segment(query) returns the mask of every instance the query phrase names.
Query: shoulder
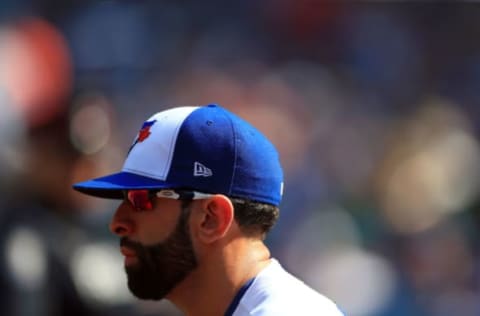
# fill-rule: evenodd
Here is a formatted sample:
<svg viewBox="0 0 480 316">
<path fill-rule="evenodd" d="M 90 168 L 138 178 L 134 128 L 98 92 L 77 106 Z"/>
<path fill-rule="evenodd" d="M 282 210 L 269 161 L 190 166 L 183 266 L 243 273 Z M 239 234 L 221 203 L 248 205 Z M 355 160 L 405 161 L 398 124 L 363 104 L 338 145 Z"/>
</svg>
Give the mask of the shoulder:
<svg viewBox="0 0 480 316">
<path fill-rule="evenodd" d="M 234 316 L 252 315 L 253 316 L 269 316 L 273 315 L 277 316 L 298 315 L 307 316 L 311 315 L 320 316 L 343 316 L 333 301 L 314 290 L 282 268 L 276 260 L 272 259 L 272 263 L 259 274 L 243 297 Z"/>
</svg>

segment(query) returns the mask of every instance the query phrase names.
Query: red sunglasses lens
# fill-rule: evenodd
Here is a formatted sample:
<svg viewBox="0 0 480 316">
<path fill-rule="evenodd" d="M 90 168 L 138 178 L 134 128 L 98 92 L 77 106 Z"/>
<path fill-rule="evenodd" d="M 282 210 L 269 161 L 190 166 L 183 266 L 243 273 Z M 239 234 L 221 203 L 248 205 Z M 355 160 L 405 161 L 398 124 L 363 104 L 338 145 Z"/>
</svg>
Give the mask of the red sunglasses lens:
<svg viewBox="0 0 480 316">
<path fill-rule="evenodd" d="M 127 192 L 127 198 L 128 200 L 136 210 L 151 210 L 153 207 L 149 192 L 148 190 L 133 190 Z"/>
</svg>

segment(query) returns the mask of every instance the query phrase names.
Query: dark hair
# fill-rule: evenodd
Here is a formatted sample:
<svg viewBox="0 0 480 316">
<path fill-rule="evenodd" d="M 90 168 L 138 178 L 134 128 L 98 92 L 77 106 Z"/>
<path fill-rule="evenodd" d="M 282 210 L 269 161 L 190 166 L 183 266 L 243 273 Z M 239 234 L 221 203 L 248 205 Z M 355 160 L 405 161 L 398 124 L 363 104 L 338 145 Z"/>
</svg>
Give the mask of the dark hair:
<svg viewBox="0 0 480 316">
<path fill-rule="evenodd" d="M 279 216 L 279 207 L 270 204 L 253 201 L 248 199 L 233 197 L 228 197 L 232 202 L 234 209 L 234 218 L 243 233 L 250 237 L 259 237 L 263 240 L 276 222 Z M 187 210 L 192 200 L 185 199 L 187 200 L 182 200 L 182 209 Z M 188 191 L 192 189 L 184 189 Z"/>
<path fill-rule="evenodd" d="M 243 233 L 249 236 L 260 236 L 263 240 L 268 232 L 269 232 L 276 222 L 279 216 L 279 208 L 273 205 L 239 198 L 230 198 L 234 207 L 234 217 Z"/>
</svg>

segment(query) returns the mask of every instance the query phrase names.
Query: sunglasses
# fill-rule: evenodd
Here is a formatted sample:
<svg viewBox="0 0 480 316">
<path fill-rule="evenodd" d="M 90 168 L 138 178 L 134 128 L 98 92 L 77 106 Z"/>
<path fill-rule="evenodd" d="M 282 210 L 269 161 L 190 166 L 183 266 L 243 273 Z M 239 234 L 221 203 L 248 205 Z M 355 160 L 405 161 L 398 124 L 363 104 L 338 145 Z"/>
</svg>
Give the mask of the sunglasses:
<svg viewBox="0 0 480 316">
<path fill-rule="evenodd" d="M 136 211 L 148 211 L 153 209 L 153 202 L 156 197 L 165 198 L 179 200 L 193 200 L 206 199 L 215 196 L 212 194 L 204 193 L 196 191 L 180 190 L 161 190 L 157 191 L 151 190 L 127 190 L 123 191 L 124 195 L 124 199 L 132 205 Z"/>
</svg>

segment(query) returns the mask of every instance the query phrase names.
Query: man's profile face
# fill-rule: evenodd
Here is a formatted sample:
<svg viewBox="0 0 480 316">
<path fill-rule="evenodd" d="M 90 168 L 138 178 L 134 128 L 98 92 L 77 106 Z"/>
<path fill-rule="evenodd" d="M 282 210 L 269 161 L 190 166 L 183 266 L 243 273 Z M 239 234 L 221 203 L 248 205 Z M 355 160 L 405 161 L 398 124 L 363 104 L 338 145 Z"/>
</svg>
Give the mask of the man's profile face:
<svg viewBox="0 0 480 316">
<path fill-rule="evenodd" d="M 158 300 L 163 298 L 194 269 L 196 268 L 197 264 L 188 227 L 188 221 L 189 213 L 188 209 L 182 209 L 182 212 L 174 230 L 164 241 L 151 246 L 145 246 L 140 243 L 132 241 L 125 237 L 121 237 L 121 247 L 125 247 L 135 252 L 136 258 L 136 262 L 125 266 L 127 276 L 129 289 L 135 296 L 141 299 L 149 299 Z"/>
</svg>

